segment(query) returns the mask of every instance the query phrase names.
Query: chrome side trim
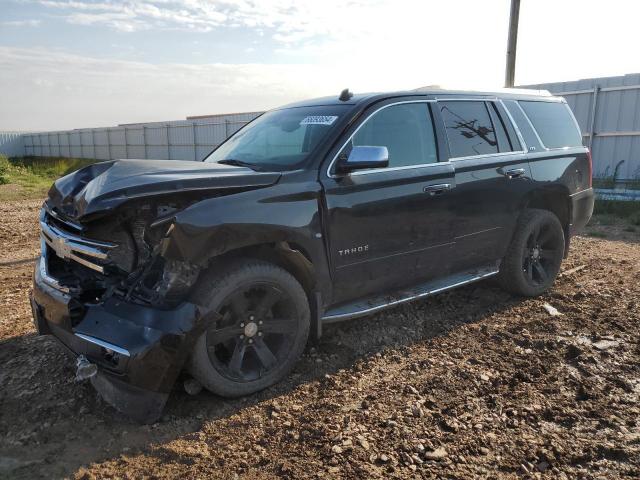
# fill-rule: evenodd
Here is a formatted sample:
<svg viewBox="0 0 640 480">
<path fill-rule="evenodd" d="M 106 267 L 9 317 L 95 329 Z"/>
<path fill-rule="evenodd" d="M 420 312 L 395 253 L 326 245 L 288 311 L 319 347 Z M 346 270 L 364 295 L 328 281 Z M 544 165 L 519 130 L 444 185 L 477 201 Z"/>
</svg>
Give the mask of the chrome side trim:
<svg viewBox="0 0 640 480">
<path fill-rule="evenodd" d="M 123 348 L 105 341 L 80 333 L 75 333 L 74 335 L 86 341 L 96 345 L 124 356 L 130 357 L 130 352 Z"/>
<path fill-rule="evenodd" d="M 453 157 L 449 160 L 452 162 L 455 162 L 463 160 L 476 159 L 488 158 L 499 157 L 519 155 L 522 155 L 526 153 L 525 151 L 512 151 L 510 152 L 502 152 L 491 154 L 477 155 L 461 157 Z"/>
<path fill-rule="evenodd" d="M 594 191 L 594 189 L 592 188 L 589 188 L 585 189 L 575 193 L 568 195 L 572 198 L 579 198 L 586 195 L 591 194 L 593 195 Z"/>
<path fill-rule="evenodd" d="M 351 172 L 348 176 L 357 176 L 378 173 L 398 171 L 429 167 L 449 164 L 451 162 L 436 162 L 424 164 L 412 165 L 396 167 L 389 167 L 374 169 L 370 169 L 359 171 Z M 342 177 L 336 176 L 331 177 L 334 178 L 340 178 Z"/>
<path fill-rule="evenodd" d="M 329 315 L 321 317 L 321 321 L 329 323 L 355 318 L 371 314 L 395 306 L 432 295 L 439 293 L 489 277 L 497 274 L 500 270 L 496 269 L 496 270 L 485 273 L 465 280 L 431 290 L 415 295 L 410 296 L 365 309 L 359 311 L 336 315 Z"/>
<path fill-rule="evenodd" d="M 348 138 L 337 151 L 326 170 L 326 174 L 328 178 L 342 178 L 346 175 L 332 175 L 331 170 L 338 157 L 339 154 L 365 124 L 375 115 L 380 111 L 392 106 L 404 104 L 425 103 L 435 103 L 435 100 L 408 100 L 387 104 L 380 107 L 367 116 L 367 117 Z M 350 175 L 359 175 L 372 173 L 387 172 L 401 169 L 418 168 L 427 165 L 436 165 L 443 162 L 435 162 L 429 164 L 415 165 L 399 167 L 390 167 L 378 169 L 365 170 L 358 172 L 351 173 Z M 434 139 L 436 134 L 434 130 Z"/>
<path fill-rule="evenodd" d="M 40 221 L 42 238 L 60 258 L 73 260 L 89 268 L 104 274 L 104 267 L 84 258 L 78 255 L 83 255 L 101 260 L 107 259 L 109 250 L 118 246 L 112 243 L 87 239 L 73 234 L 68 233 L 54 226 L 47 224 L 45 220 Z"/>
</svg>

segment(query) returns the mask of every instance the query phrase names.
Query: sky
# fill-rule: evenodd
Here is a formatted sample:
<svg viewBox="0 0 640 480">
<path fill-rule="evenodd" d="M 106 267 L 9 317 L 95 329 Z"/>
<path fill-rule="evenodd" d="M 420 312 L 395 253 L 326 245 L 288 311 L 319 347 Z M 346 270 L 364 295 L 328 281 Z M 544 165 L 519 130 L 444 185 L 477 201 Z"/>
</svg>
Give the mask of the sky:
<svg viewBox="0 0 640 480">
<path fill-rule="evenodd" d="M 94 127 L 136 122 L 174 120 L 196 115 L 264 110 L 307 98 L 338 94 L 344 87 L 359 92 L 411 89 L 427 85 L 473 88 L 497 88 L 503 83 L 510 0 L 137 0 L 0 0 L 0 130 L 31 131 Z M 640 72 L 638 23 L 640 2 L 627 0 L 522 0 L 515 83 L 520 85 Z"/>
</svg>

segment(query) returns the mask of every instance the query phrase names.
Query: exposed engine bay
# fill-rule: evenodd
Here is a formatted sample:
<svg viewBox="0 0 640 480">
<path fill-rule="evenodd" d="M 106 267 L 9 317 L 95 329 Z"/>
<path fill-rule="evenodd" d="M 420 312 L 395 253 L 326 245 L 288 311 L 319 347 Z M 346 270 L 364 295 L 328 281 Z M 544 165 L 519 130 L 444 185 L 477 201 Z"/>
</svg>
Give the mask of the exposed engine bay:
<svg viewBox="0 0 640 480">
<path fill-rule="evenodd" d="M 147 199 L 122 206 L 115 212 L 79 224 L 69 219 L 55 208 L 45 205 L 41 219 L 44 243 L 51 254 L 47 256 L 49 274 L 72 293 L 80 303 L 98 303 L 115 296 L 130 302 L 159 307 L 170 308 L 183 300 L 197 280 L 201 267 L 190 263 L 164 259 L 161 254 L 162 242 L 171 226 L 174 214 L 199 199 L 194 197 L 177 200 Z"/>
</svg>

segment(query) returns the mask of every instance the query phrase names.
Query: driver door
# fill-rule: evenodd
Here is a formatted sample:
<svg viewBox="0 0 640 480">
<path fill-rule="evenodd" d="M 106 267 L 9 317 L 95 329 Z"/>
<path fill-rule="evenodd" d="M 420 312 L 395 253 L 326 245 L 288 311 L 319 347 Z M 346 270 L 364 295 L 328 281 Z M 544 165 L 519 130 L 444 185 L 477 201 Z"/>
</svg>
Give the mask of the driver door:
<svg viewBox="0 0 640 480">
<path fill-rule="evenodd" d="M 321 180 L 324 186 L 327 217 L 329 254 L 334 280 L 334 303 L 359 298 L 428 280 L 449 274 L 450 256 L 454 238 L 450 210 L 450 190 L 456 187 L 453 167 L 447 162 L 439 163 L 435 131 L 429 101 L 388 103 L 374 111 L 355 130 Z M 352 146 L 386 146 L 389 153 L 389 167 L 338 173 L 335 163 L 347 156 Z"/>
</svg>

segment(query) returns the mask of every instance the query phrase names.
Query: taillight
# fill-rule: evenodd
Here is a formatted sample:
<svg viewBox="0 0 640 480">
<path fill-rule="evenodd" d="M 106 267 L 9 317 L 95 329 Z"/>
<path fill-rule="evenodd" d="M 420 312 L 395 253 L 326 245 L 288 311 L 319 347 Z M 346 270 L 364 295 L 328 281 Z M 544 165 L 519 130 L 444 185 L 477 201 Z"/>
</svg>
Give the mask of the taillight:
<svg viewBox="0 0 640 480">
<path fill-rule="evenodd" d="M 593 166 L 591 150 L 589 149 L 587 150 L 588 166 L 589 166 L 588 173 L 588 183 L 589 183 L 588 187 L 592 189 L 593 170 Z"/>
</svg>

